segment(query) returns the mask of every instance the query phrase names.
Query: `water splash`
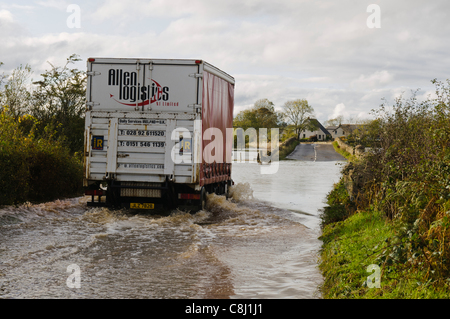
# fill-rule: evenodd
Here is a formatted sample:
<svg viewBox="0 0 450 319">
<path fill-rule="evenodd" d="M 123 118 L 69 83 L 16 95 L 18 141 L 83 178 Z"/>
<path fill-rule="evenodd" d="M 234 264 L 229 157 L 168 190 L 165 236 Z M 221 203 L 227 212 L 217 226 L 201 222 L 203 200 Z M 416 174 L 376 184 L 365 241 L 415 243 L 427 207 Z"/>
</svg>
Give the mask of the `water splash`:
<svg viewBox="0 0 450 319">
<path fill-rule="evenodd" d="M 238 183 L 232 186 L 231 186 L 229 190 L 229 194 L 232 199 L 237 202 L 240 202 L 254 199 L 253 196 L 253 191 L 249 183 Z"/>
<path fill-rule="evenodd" d="M 7 207 L 0 209 L 0 221 L 17 218 L 21 221 L 13 225 L 11 220 L 6 221 L 7 225 L 0 225 L 0 274 L 0 298 L 204 298 L 209 296 L 223 298 L 228 298 L 233 295 L 253 298 L 262 294 L 272 298 L 304 295 L 310 297 L 311 279 L 297 282 L 298 278 L 313 275 L 304 273 L 306 268 L 312 272 L 314 265 L 299 264 L 300 257 L 317 245 L 309 237 L 304 226 L 285 217 L 287 213 L 253 197 L 253 190 L 249 183 L 238 183 L 230 188 L 230 199 L 209 193 L 207 209 L 194 213 L 178 210 L 149 213 L 136 213 L 125 209 L 116 211 L 105 208 L 87 208 L 85 197 L 40 204 L 26 204 L 16 207 Z M 82 289 L 77 291 L 67 289 L 65 283 L 67 266 L 75 263 L 80 266 L 82 273 Z"/>
<path fill-rule="evenodd" d="M 84 197 L 73 198 L 61 200 L 57 200 L 50 202 L 35 204 L 29 202 L 16 206 L 7 206 L 0 209 L 0 225 L 8 225 L 32 221 L 36 219 L 54 217 L 70 217 L 76 214 L 82 214 L 85 210 L 88 198 L 83 196 Z"/>
</svg>

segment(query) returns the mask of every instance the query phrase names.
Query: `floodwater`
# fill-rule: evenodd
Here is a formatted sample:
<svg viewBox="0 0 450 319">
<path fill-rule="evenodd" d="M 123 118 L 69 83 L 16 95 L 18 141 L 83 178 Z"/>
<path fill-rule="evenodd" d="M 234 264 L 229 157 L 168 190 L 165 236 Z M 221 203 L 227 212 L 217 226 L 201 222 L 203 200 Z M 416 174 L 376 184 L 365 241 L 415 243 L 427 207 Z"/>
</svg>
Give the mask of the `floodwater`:
<svg viewBox="0 0 450 319">
<path fill-rule="evenodd" d="M 282 161 L 276 174 L 261 175 L 262 165 L 251 163 L 233 164 L 233 178 L 236 184 L 232 189 L 233 199 L 228 201 L 222 196 L 210 195 L 208 210 L 194 213 L 180 211 L 145 213 L 137 213 L 124 210 L 112 211 L 105 208 L 86 208 L 87 197 L 78 198 L 41 204 L 28 204 L 0 209 L 0 298 L 320 298 L 317 288 L 322 279 L 317 267 L 317 254 L 321 243 L 317 238 L 320 232 L 318 215 L 326 195 L 338 180 L 341 167 L 334 162 Z"/>
</svg>

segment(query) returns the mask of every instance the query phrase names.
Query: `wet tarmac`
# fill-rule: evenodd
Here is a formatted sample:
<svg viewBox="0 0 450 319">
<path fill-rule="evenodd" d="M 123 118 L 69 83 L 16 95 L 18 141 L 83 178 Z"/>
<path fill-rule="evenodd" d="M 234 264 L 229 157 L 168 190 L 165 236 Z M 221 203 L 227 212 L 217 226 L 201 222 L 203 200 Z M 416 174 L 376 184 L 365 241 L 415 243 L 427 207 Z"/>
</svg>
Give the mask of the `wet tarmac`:
<svg viewBox="0 0 450 319">
<path fill-rule="evenodd" d="M 326 161 L 345 161 L 346 159 L 341 155 L 335 151 L 333 146 L 331 142 L 329 143 L 302 143 L 298 145 L 295 149 L 287 158 L 288 159 L 298 160 L 303 161 L 311 161 L 315 162 Z"/>
</svg>

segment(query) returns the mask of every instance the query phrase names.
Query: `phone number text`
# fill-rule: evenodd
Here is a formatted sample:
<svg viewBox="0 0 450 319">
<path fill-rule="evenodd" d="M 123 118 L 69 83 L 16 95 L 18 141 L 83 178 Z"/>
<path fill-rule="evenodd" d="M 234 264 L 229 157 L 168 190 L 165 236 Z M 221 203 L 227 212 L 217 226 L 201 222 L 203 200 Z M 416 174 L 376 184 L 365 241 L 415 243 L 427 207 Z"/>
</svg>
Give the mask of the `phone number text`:
<svg viewBox="0 0 450 319">
<path fill-rule="evenodd" d="M 119 135 L 124 136 L 165 136 L 165 132 L 163 131 L 159 131 L 141 130 L 119 130 Z"/>
<path fill-rule="evenodd" d="M 119 141 L 119 146 L 122 147 L 165 147 L 165 142 L 147 142 L 129 141 Z"/>
</svg>

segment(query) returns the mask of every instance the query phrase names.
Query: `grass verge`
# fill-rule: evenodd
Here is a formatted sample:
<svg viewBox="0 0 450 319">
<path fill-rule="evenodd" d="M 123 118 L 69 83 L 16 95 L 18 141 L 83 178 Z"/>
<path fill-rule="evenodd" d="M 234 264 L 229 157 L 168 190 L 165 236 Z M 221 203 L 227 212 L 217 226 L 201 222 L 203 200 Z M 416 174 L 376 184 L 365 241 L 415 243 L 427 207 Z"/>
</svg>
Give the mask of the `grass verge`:
<svg viewBox="0 0 450 319">
<path fill-rule="evenodd" d="M 431 280 L 425 268 L 413 271 L 402 263 L 388 264 L 380 257 L 391 245 L 390 239 L 394 238 L 400 226 L 396 221 L 387 219 L 383 213 L 371 208 L 364 211 L 355 212 L 343 220 L 333 222 L 329 216 L 328 223 L 323 222 L 322 236 L 320 238 L 323 242 L 320 254 L 320 263 L 319 267 L 324 277 L 324 281 L 320 288 L 323 298 L 330 299 L 409 299 L 426 298 L 430 299 L 445 298 L 450 297 L 450 289 L 449 280 Z M 372 276 L 368 286 L 368 277 L 375 275 L 374 271 L 367 271 L 368 265 L 377 265 L 380 270 L 380 288 L 370 287 L 374 280 Z M 333 209 L 343 204 L 339 203 L 332 206 L 323 214 L 332 214 Z"/>
<path fill-rule="evenodd" d="M 336 152 L 340 154 L 346 158 L 348 160 L 354 160 L 354 156 L 346 151 L 340 148 L 339 144 L 335 141 L 332 144 Z"/>
<path fill-rule="evenodd" d="M 284 143 L 280 144 L 279 149 L 279 160 L 285 160 L 288 155 L 293 152 L 296 147 L 300 142 L 298 139 L 294 138 L 287 139 Z"/>
</svg>

